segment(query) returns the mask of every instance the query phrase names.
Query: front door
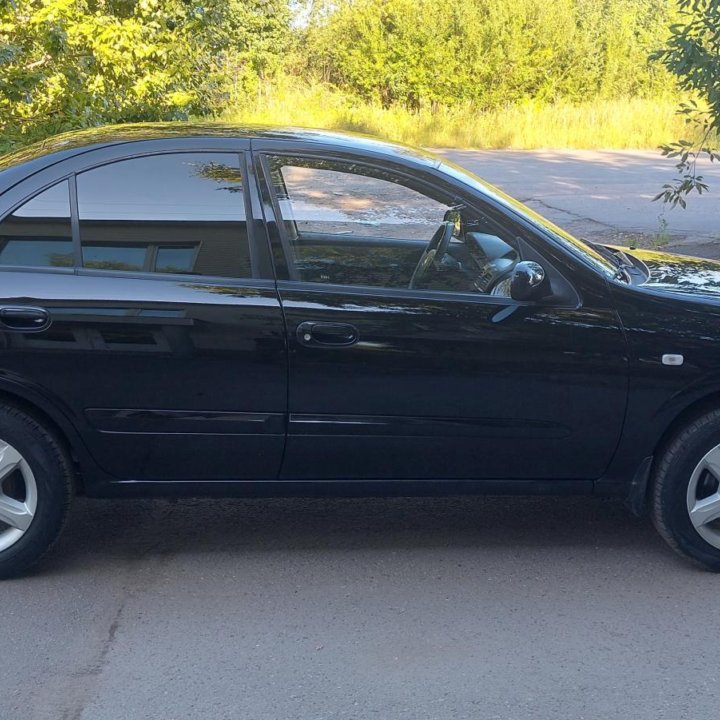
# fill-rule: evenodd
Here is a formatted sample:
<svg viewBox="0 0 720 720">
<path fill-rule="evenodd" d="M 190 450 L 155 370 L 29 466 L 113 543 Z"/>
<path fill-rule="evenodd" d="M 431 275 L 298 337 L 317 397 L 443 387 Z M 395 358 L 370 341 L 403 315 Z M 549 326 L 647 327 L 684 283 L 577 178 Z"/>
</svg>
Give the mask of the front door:
<svg viewBox="0 0 720 720">
<path fill-rule="evenodd" d="M 262 161 L 271 191 L 288 276 L 277 283 L 287 324 L 289 351 L 289 433 L 281 477 L 288 479 L 588 479 L 600 476 L 610 460 L 621 429 L 627 390 L 624 337 L 600 278 L 569 303 L 522 304 L 509 298 L 508 279 L 527 242 L 518 239 L 518 227 L 478 201 L 471 205 L 448 188 L 427 186 L 402 170 L 316 156 L 268 153 Z"/>
</svg>

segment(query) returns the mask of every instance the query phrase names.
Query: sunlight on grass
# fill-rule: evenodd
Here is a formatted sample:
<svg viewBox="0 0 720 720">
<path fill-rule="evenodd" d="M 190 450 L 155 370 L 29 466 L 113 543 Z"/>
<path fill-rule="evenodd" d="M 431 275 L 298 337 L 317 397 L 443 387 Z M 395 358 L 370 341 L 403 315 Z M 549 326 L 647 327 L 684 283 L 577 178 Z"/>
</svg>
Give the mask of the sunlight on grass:
<svg viewBox="0 0 720 720">
<path fill-rule="evenodd" d="M 316 84 L 292 88 L 280 87 L 265 89 L 252 103 L 228 109 L 218 118 L 228 122 L 274 124 L 356 131 L 414 145 L 465 148 L 613 148 L 642 149 L 653 148 L 687 134 L 683 120 L 675 114 L 678 104 L 677 98 L 593 100 L 580 105 L 563 102 L 552 104 L 532 102 L 482 113 L 469 106 L 412 113 L 401 107 L 384 108 L 362 103 L 344 94 Z"/>
</svg>

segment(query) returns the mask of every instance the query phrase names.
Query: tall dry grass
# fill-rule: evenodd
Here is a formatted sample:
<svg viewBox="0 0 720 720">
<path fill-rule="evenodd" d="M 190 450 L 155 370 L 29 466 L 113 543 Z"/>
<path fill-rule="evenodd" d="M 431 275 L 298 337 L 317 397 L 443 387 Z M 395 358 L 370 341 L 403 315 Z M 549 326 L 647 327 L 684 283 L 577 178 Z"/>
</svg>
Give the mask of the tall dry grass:
<svg viewBox="0 0 720 720">
<path fill-rule="evenodd" d="M 580 104 L 561 102 L 553 104 L 529 102 L 491 111 L 483 112 L 468 106 L 411 112 L 402 107 L 385 108 L 364 103 L 320 84 L 292 85 L 265 87 L 252 101 L 228 108 L 219 116 L 221 120 L 246 124 L 278 124 L 363 132 L 391 140 L 420 146 L 532 149 L 536 148 L 635 149 L 653 148 L 688 134 L 682 119 L 675 114 L 679 100 L 669 96 L 665 98 L 597 99 Z"/>
</svg>

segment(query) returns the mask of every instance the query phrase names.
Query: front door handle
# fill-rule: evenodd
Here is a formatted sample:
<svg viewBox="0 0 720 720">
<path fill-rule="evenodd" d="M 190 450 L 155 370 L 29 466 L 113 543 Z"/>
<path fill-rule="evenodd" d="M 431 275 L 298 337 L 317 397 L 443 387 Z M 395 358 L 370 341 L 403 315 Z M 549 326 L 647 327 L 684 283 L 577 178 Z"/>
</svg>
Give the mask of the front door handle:
<svg viewBox="0 0 720 720">
<path fill-rule="evenodd" d="M 20 332 L 37 332 L 47 329 L 51 323 L 51 318 L 49 312 L 43 308 L 18 306 L 4 306 L 0 308 L 0 328 Z"/>
<path fill-rule="evenodd" d="M 344 323 L 320 322 L 306 321 L 297 326 L 296 336 L 299 343 L 306 346 L 348 346 L 352 345 L 358 341 L 359 335 L 357 328 L 352 325 Z"/>
</svg>

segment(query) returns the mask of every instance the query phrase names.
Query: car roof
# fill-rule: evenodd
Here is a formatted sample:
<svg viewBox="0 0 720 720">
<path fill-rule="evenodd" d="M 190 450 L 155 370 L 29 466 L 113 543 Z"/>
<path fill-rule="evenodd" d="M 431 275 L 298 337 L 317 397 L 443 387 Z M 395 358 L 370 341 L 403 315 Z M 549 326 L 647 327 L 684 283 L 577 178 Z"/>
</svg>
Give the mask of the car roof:
<svg viewBox="0 0 720 720">
<path fill-rule="evenodd" d="M 0 184 L 17 179 L 8 177 L 20 173 L 24 175 L 41 169 L 73 155 L 90 150 L 112 145 L 152 140 L 179 138 L 238 138 L 262 140 L 286 140 L 334 147 L 341 149 L 385 155 L 399 159 L 407 159 L 436 167 L 442 161 L 428 152 L 408 146 L 382 141 L 370 136 L 354 133 L 299 128 L 256 125 L 252 126 L 212 123 L 165 122 L 161 123 L 142 123 L 104 126 L 65 133 L 51 137 L 0 157 Z"/>
</svg>

